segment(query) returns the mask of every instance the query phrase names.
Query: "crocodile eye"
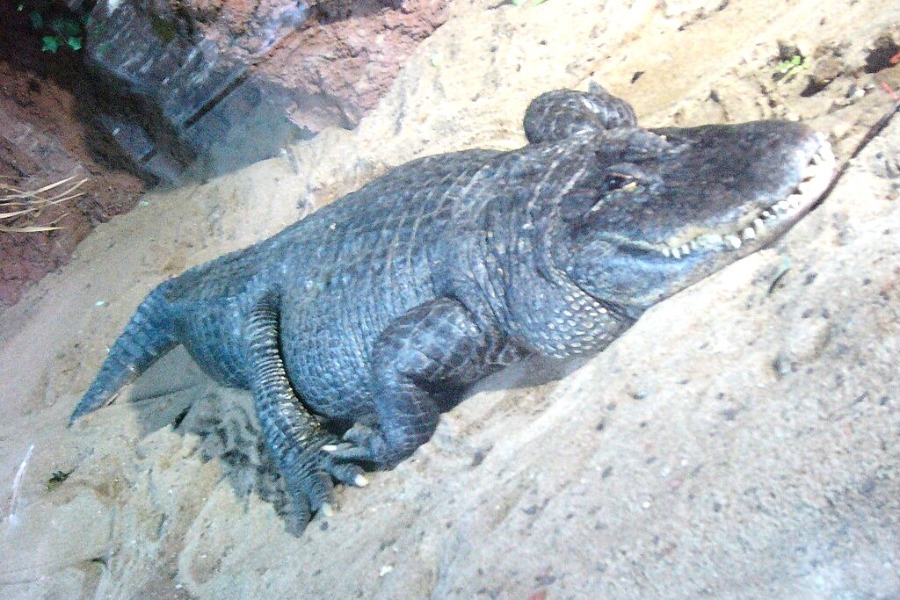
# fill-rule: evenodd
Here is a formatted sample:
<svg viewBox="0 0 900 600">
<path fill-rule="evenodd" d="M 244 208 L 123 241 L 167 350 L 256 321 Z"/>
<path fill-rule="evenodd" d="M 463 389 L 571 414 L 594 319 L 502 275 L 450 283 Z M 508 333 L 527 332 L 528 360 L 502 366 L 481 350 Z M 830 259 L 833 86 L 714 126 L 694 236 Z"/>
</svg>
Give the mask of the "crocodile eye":
<svg viewBox="0 0 900 600">
<path fill-rule="evenodd" d="M 637 189 L 639 179 L 635 176 L 630 174 L 618 172 L 611 172 L 605 175 L 600 185 L 598 201 L 591 207 L 590 212 L 595 212 L 601 209 L 606 203 L 610 199 L 609 194 L 617 191 L 626 192 L 631 192 Z"/>
<path fill-rule="evenodd" d="M 629 192 L 635 190 L 638 185 L 638 181 L 636 177 L 630 174 L 613 172 L 605 175 L 602 186 L 602 191 L 605 193 L 616 191 L 624 191 Z"/>
</svg>

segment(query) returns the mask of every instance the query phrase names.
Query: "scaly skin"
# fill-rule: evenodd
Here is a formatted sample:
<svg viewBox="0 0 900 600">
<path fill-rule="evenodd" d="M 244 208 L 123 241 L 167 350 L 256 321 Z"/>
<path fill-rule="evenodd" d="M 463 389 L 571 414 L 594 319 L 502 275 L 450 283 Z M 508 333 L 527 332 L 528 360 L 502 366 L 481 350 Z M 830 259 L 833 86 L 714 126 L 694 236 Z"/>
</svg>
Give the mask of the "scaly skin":
<svg viewBox="0 0 900 600">
<path fill-rule="evenodd" d="M 431 438 L 443 408 L 457 402 L 474 382 L 531 353 L 565 357 L 600 351 L 626 330 L 648 307 L 773 240 L 802 216 L 829 184 L 834 160 L 822 139 L 801 124 L 773 121 L 652 131 L 639 128 L 630 106 L 598 87 L 589 92 L 553 91 L 534 99 L 525 116 L 528 146 L 509 152 L 474 150 L 420 159 L 397 168 L 267 240 L 195 268 L 163 284 L 149 295 L 112 348 L 97 378 L 73 412 L 72 421 L 111 401 L 117 392 L 174 345 L 183 344 L 202 367 L 223 384 L 251 390 L 265 439 L 295 505 L 289 528 L 299 533 L 312 513 L 331 501 L 332 480 L 362 484 L 361 465 L 390 468 Z"/>
</svg>

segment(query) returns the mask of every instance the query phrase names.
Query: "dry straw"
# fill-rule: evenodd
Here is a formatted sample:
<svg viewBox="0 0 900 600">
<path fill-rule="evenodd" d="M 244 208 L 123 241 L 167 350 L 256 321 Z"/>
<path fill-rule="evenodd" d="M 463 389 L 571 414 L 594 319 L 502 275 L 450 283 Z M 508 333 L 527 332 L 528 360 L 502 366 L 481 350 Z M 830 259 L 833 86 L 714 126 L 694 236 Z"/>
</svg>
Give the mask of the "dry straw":
<svg viewBox="0 0 900 600">
<path fill-rule="evenodd" d="M 74 177 L 69 177 L 35 190 L 22 190 L 10 185 L 0 182 L 0 212 L 0 232 L 11 233 L 25 233 L 40 232 L 61 229 L 56 224 L 67 212 L 47 224 L 36 224 L 35 222 L 48 207 L 60 204 L 78 197 L 85 193 L 75 191 L 86 182 L 87 177 L 71 184 Z M 19 219 L 25 220 L 27 224 L 19 225 L 5 225 Z"/>
</svg>

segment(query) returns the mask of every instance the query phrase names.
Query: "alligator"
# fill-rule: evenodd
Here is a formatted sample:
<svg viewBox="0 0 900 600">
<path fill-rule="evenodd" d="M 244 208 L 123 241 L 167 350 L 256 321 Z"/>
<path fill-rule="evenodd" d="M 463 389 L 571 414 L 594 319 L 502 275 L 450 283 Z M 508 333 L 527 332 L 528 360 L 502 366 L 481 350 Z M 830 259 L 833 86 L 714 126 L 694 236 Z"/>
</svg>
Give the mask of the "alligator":
<svg viewBox="0 0 900 600">
<path fill-rule="evenodd" d="M 193 268 L 155 288 L 140 305 L 107 356 L 97 376 L 73 412 L 71 422 L 109 402 L 163 354 L 180 343 L 217 382 L 251 391 L 265 443 L 291 500 L 287 528 L 298 535 L 314 513 L 331 507 L 334 482 L 362 486 L 365 468 L 391 469 L 433 436 L 440 414 L 459 402 L 474 383 L 508 365 L 533 355 L 565 358 L 599 352 L 629 328 L 651 306 L 772 242 L 807 213 L 827 190 L 835 171 L 835 158 L 825 138 L 801 123 L 772 120 L 687 127 L 640 128 L 631 105 L 594 85 L 589 92 L 558 90 L 541 94 L 528 105 L 523 123 L 528 144 L 513 151 L 474 149 L 422 158 L 398 167 L 261 242 Z"/>
</svg>

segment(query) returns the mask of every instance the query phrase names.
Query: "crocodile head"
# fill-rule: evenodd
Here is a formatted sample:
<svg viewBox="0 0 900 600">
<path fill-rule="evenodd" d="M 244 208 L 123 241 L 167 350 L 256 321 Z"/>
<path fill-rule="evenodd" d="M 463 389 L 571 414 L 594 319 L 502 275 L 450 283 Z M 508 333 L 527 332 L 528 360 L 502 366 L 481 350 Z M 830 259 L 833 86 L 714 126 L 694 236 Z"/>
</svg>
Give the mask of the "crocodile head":
<svg viewBox="0 0 900 600">
<path fill-rule="evenodd" d="M 835 158 L 823 136 L 796 122 L 760 121 L 742 124 L 648 130 L 633 128 L 610 131 L 596 154 L 596 161 L 585 179 L 564 197 L 559 207 L 561 239 L 554 241 L 555 262 L 579 287 L 597 299 L 635 314 L 773 241 L 806 214 L 827 189 L 835 172 Z"/>
</svg>

